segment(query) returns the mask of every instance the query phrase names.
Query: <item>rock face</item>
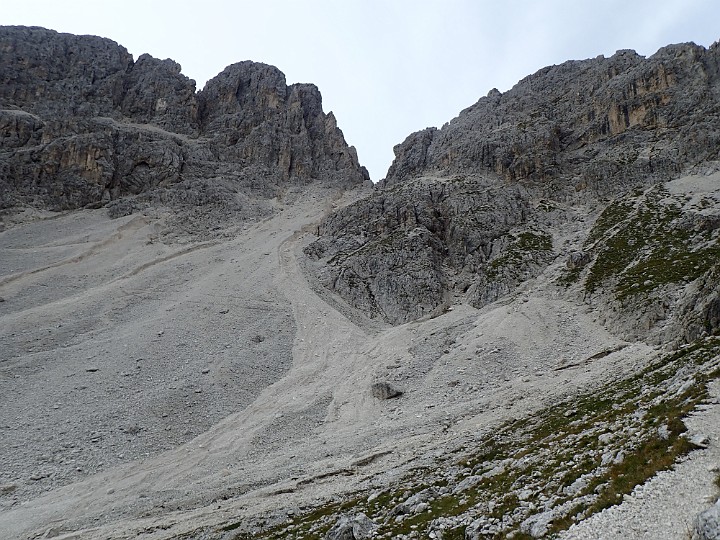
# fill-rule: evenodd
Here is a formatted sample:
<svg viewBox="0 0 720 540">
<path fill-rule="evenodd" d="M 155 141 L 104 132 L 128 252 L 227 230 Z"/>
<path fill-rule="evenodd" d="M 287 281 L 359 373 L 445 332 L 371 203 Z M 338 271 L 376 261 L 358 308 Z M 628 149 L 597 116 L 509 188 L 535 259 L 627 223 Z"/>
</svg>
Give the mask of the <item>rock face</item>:
<svg viewBox="0 0 720 540">
<path fill-rule="evenodd" d="M 122 213 L 147 202 L 177 206 L 211 205 L 235 212 L 247 211 L 248 199 L 274 197 L 290 186 L 316 181 L 345 187 L 368 181 L 367 171 L 358 164 L 356 152 L 346 144 L 332 114 L 323 113 L 320 93 L 315 86 L 306 84 L 286 85 L 283 74 L 273 67 L 246 61 L 229 67 L 196 93 L 195 82 L 182 75 L 178 63 L 143 55 L 135 61 L 125 48 L 103 38 L 62 34 L 40 28 L 1 27 L 0 38 L 0 208 L 29 205 L 59 210 L 103 205 L 131 195 L 132 202 L 110 204 L 111 211 Z"/>
<path fill-rule="evenodd" d="M 526 278 L 532 276 L 552 258 L 552 238 L 539 226 L 531 226 L 526 218 L 532 207 L 522 186 L 499 186 L 481 179 L 460 176 L 448 179 L 425 177 L 379 190 L 371 196 L 334 214 L 323 223 L 320 238 L 306 249 L 322 282 L 371 315 L 380 317 L 392 323 L 402 323 L 425 316 L 435 315 L 458 299 L 464 299 L 477 306 L 493 301 Z"/>
<path fill-rule="evenodd" d="M 707 50 L 692 43 L 665 47 L 647 60 L 633 51 L 620 51 L 611 57 L 569 62 L 545 68 L 524 79 L 503 95 L 495 89 L 440 130 L 430 129 L 411 135 L 395 149 L 396 158 L 383 184 L 392 185 L 421 174 L 484 173 L 493 172 L 507 182 L 537 182 L 549 194 L 586 190 L 608 194 L 633 184 L 670 178 L 694 163 L 717 158 L 720 135 L 715 127 L 720 113 L 720 48 L 716 45 Z"/>
<path fill-rule="evenodd" d="M 685 178 L 654 186 L 643 191 L 629 193 L 608 205 L 596 220 L 582 247 L 586 265 L 570 267 L 559 280 L 566 284 L 576 284 L 586 300 L 597 307 L 607 327 L 629 337 L 647 339 L 658 344 L 673 344 L 690 343 L 719 331 L 718 308 L 720 301 L 720 174 Z"/>
<path fill-rule="evenodd" d="M 691 535 L 691 540 L 715 540 L 720 539 L 720 506 L 716 503 L 715 505 L 698 515 L 693 524 L 693 529 Z"/>
<path fill-rule="evenodd" d="M 413 134 L 395 148 L 396 158 L 374 195 L 329 217 L 320 228 L 320 238 L 306 249 L 311 267 L 325 286 L 343 296 L 350 304 L 394 324 L 437 314 L 457 301 L 480 307 L 514 290 L 519 284 L 536 276 L 560 254 L 575 275 L 591 262 L 593 252 L 563 253 L 558 241 L 576 221 L 581 235 L 585 217 L 602 209 L 607 199 L 674 179 L 686 173 L 716 171 L 720 147 L 720 45 L 707 49 L 691 44 L 667 46 L 646 59 L 630 51 L 621 51 L 611 57 L 569 62 L 539 70 L 502 95 L 495 89 L 441 129 L 430 128 Z M 702 308 L 715 313 L 715 305 Z"/>
<path fill-rule="evenodd" d="M 322 99 L 317 87 L 311 84 L 295 84 L 288 87 L 283 74 L 277 68 L 247 61 L 230 66 L 209 82 L 199 95 L 202 132 L 212 134 L 222 161 L 257 168 L 257 174 L 272 176 L 279 175 L 282 181 L 305 181 L 316 178 L 347 184 L 368 179 L 367 174 L 359 168 L 355 149 L 347 147 L 332 113 L 325 115 L 322 110 Z"/>
</svg>

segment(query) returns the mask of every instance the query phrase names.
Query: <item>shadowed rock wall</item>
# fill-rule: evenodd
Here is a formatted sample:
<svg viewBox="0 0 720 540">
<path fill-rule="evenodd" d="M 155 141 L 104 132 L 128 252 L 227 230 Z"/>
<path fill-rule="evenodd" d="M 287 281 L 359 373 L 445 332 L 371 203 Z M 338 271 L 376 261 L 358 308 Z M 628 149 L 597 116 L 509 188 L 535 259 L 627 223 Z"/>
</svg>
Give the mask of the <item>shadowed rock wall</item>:
<svg viewBox="0 0 720 540">
<path fill-rule="evenodd" d="M 69 209 L 102 205 L 129 195 L 143 195 L 149 202 L 176 205 L 222 204 L 240 211 L 246 197 L 272 198 L 289 186 L 318 181 L 345 187 L 368 181 L 367 171 L 359 165 L 354 148 L 348 146 L 332 115 L 323 113 L 320 93 L 313 84 L 286 85 L 284 75 L 274 67 L 246 61 L 228 67 L 196 94 L 194 82 L 181 74 L 180 66 L 171 60 L 159 60 L 145 54 L 134 60 L 124 47 L 104 38 L 63 34 L 40 28 L 0 27 L 0 209 L 26 204 L 54 209 Z"/>
</svg>

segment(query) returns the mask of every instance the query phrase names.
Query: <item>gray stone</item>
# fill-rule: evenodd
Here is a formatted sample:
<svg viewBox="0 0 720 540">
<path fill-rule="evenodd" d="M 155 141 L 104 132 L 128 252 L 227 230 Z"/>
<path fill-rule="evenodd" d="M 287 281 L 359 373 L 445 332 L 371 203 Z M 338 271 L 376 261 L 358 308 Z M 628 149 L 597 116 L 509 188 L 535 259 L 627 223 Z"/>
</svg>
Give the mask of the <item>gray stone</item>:
<svg viewBox="0 0 720 540">
<path fill-rule="evenodd" d="M 567 268 L 572 269 L 580 269 L 587 265 L 590 262 L 591 258 L 589 254 L 582 251 L 572 251 L 569 255 L 566 264 Z"/>
<path fill-rule="evenodd" d="M 570 496 L 576 496 L 579 492 L 583 490 L 588 486 L 589 482 L 587 477 L 584 475 L 575 480 L 572 484 L 563 488 L 563 493 Z"/>
<path fill-rule="evenodd" d="M 471 523 L 465 528 L 464 536 L 465 540 L 480 540 L 486 537 L 483 531 L 487 524 L 486 520 L 484 518 L 480 518 L 475 520 Z"/>
<path fill-rule="evenodd" d="M 63 531 L 58 527 L 50 527 L 45 533 L 42 537 L 44 539 L 48 539 L 55 538 L 61 535 Z"/>
<path fill-rule="evenodd" d="M 378 526 L 363 513 L 359 513 L 352 516 L 344 516 L 340 518 L 325 536 L 325 540 L 364 540 L 371 537 Z"/>
<path fill-rule="evenodd" d="M 416 514 L 424 512 L 430 508 L 429 504 L 425 502 L 421 502 L 412 507 L 412 514 Z"/>
<path fill-rule="evenodd" d="M 426 510 L 430 507 L 428 501 L 432 500 L 439 495 L 438 490 L 432 487 L 423 490 L 410 496 L 404 501 L 392 508 L 389 515 L 396 516 L 403 516 L 407 514 L 413 514 L 422 512 Z"/>
<path fill-rule="evenodd" d="M 720 501 L 715 505 L 699 514 L 695 519 L 693 523 L 691 535 L 691 540 L 720 540 Z"/>
<path fill-rule="evenodd" d="M 0 495 L 6 495 L 14 492 L 18 488 L 17 484 L 11 483 L 7 483 L 9 484 L 4 484 L 0 485 Z"/>
<path fill-rule="evenodd" d="M 437 497 L 438 493 L 437 489 L 433 487 L 429 487 L 422 490 L 406 499 L 405 504 L 412 507 L 422 502 L 426 502 L 431 500 Z"/>
<path fill-rule="evenodd" d="M 481 475 L 473 475 L 465 478 L 456 485 L 453 489 L 453 494 L 456 495 L 462 493 L 462 492 L 472 488 L 481 482 L 485 478 Z"/>
<path fill-rule="evenodd" d="M 547 532 L 550 525 L 555 517 L 555 511 L 549 510 L 544 512 L 532 515 L 521 523 L 520 530 L 523 534 L 528 534 L 534 538 L 539 538 L 544 536 Z"/>
<path fill-rule="evenodd" d="M 598 442 L 603 445 L 608 445 L 615 438 L 615 434 L 614 433 L 608 432 L 609 433 L 604 433 L 599 436 L 598 438 Z"/>
<path fill-rule="evenodd" d="M 481 474 L 479 478 L 486 479 L 492 478 L 498 476 L 505 473 L 507 469 L 505 463 L 500 463 L 489 470 Z"/>
<path fill-rule="evenodd" d="M 517 496 L 520 501 L 525 501 L 529 500 L 532 496 L 533 495 L 533 491 L 529 489 L 524 489 L 517 492 Z"/>
<path fill-rule="evenodd" d="M 371 389 L 372 395 L 376 398 L 383 400 L 394 398 L 401 396 L 403 392 L 387 382 L 376 382 L 371 385 Z"/>
<path fill-rule="evenodd" d="M 710 442 L 709 438 L 703 434 L 698 433 L 692 435 L 688 438 L 689 442 L 694 446 L 701 449 L 707 448 Z"/>
</svg>

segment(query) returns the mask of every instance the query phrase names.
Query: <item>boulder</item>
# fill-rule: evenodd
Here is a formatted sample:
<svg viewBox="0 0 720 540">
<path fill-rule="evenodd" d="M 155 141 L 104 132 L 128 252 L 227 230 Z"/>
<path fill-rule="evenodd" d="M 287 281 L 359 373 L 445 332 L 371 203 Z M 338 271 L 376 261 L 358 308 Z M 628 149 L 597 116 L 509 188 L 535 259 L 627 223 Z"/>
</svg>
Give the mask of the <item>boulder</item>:
<svg viewBox="0 0 720 540">
<path fill-rule="evenodd" d="M 720 540 L 720 500 L 715 505 L 699 514 L 695 519 L 693 523 L 691 535 L 691 540 Z"/>
<path fill-rule="evenodd" d="M 372 395 L 376 398 L 383 400 L 394 398 L 401 396 L 403 392 L 387 382 L 376 382 L 371 385 L 371 389 Z"/>
<path fill-rule="evenodd" d="M 359 513 L 352 516 L 344 516 L 340 518 L 325 536 L 325 540 L 364 540 L 370 538 L 378 526 L 363 513 Z"/>
<path fill-rule="evenodd" d="M 572 251 L 569 255 L 567 260 L 566 265 L 568 269 L 580 269 L 587 265 L 590 262 L 591 258 L 589 254 L 582 251 Z"/>
</svg>

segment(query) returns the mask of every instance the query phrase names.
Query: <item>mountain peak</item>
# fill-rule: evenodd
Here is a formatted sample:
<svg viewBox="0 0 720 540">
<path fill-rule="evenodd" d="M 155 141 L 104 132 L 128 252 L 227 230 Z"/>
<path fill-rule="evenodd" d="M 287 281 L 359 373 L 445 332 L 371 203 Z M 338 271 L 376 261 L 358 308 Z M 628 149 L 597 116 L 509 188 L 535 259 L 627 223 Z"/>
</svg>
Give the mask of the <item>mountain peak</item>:
<svg viewBox="0 0 720 540">
<path fill-rule="evenodd" d="M 7 135 L 2 144 L 15 150 L 3 160 L 3 173 L 0 183 L 1 207 L 33 204 L 57 210 L 109 204 L 112 210 L 123 199 L 122 208 L 144 206 L 161 190 L 163 200 L 169 205 L 198 204 L 205 198 L 187 193 L 214 192 L 210 204 L 237 207 L 236 189 L 268 201 L 288 185 L 317 181 L 342 187 L 368 182 L 367 171 L 358 164 L 356 153 L 346 143 L 340 131 L 322 110 L 322 96 L 314 85 L 286 85 L 284 74 L 273 66 L 247 61 L 230 65 L 196 93 L 195 82 L 182 74 L 180 64 L 143 54 L 135 62 L 125 48 L 105 38 L 64 34 L 40 28 L 0 27 L 0 99 Z"/>
</svg>

